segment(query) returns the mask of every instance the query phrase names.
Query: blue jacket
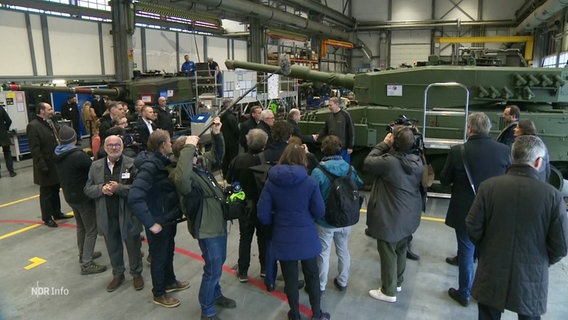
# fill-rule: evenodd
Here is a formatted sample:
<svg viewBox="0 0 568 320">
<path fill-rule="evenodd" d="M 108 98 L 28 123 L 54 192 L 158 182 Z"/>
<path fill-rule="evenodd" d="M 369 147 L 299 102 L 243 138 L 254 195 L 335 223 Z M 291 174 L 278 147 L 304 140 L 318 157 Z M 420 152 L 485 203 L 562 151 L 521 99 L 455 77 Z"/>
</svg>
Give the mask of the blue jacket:
<svg viewBox="0 0 568 320">
<path fill-rule="evenodd" d="M 139 154 L 134 163 L 138 171 L 131 188 L 128 197 L 128 204 L 132 212 L 146 228 L 149 228 L 155 223 L 163 225 L 176 219 L 182 216 L 182 212 L 179 206 L 179 200 L 174 183 L 169 180 L 169 173 L 174 167 L 169 166 L 171 162 L 164 156 L 158 153 L 146 151 Z"/>
<path fill-rule="evenodd" d="M 268 172 L 268 178 L 260 196 L 257 206 L 257 213 L 259 220 L 262 225 L 272 226 L 272 250 L 277 260 L 287 261 L 311 259 L 319 255 L 321 249 L 321 245 L 315 224 L 315 220 L 323 217 L 325 213 L 325 206 L 316 180 L 308 175 L 305 167 L 298 165 L 276 165 Z"/>
<path fill-rule="evenodd" d="M 330 157 L 324 157 L 320 165 L 322 166 L 331 173 L 336 176 L 343 176 L 347 174 L 350 166 L 346 161 L 344 161 L 340 155 Z M 311 175 L 315 178 L 319 185 L 319 189 L 325 202 L 329 195 L 330 188 L 331 186 L 331 182 L 322 170 L 316 167 L 313 171 Z M 363 183 L 356 171 L 354 167 L 351 174 L 353 182 L 356 184 L 359 189 L 363 186 Z M 325 228 L 337 228 L 330 225 L 326 222 L 325 218 L 320 218 L 315 222 L 319 225 Z"/>
</svg>

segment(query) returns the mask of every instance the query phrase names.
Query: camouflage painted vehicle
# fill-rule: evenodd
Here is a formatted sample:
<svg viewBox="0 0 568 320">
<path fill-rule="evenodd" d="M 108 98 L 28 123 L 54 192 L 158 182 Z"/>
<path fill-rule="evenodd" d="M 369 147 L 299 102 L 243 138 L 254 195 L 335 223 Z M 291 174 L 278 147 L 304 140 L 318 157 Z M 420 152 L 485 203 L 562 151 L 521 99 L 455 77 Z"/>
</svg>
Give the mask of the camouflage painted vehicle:
<svg viewBox="0 0 568 320">
<path fill-rule="evenodd" d="M 437 175 L 443 166 L 449 147 L 464 141 L 466 128 L 466 115 L 471 112 L 484 111 L 491 119 L 493 126 L 491 134 L 496 137 L 505 124 L 502 115 L 505 104 L 517 104 L 521 109 L 521 118 L 533 120 L 541 137 L 548 147 L 552 164 L 558 169 L 551 182 L 558 187 L 563 183 L 560 172 L 567 178 L 568 174 L 568 69 L 553 68 L 493 67 L 459 66 L 429 66 L 355 74 L 337 74 L 314 71 L 302 66 L 291 66 L 289 77 L 322 82 L 335 86 L 345 87 L 354 90 L 359 105 L 347 107 L 356 128 L 356 147 L 352 159 L 354 165 L 359 166 L 371 148 L 384 138 L 386 126 L 404 114 L 409 118 L 418 120 L 418 128 L 424 135 L 428 161 L 432 164 Z M 329 112 L 326 107 L 305 113 L 299 125 L 303 133 L 318 132 Z M 230 60 L 225 62 L 229 69 L 240 68 L 265 72 L 278 72 L 280 67 Z"/>
</svg>

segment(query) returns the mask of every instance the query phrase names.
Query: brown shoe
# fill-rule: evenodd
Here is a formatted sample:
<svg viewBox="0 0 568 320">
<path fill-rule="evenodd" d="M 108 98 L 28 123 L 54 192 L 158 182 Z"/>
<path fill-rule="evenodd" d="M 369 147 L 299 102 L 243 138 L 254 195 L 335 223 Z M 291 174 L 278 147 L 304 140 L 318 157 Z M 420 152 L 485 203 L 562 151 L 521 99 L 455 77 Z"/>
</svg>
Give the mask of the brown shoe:
<svg viewBox="0 0 568 320">
<path fill-rule="evenodd" d="M 116 290 L 123 282 L 125 278 L 124 275 L 119 275 L 121 276 L 114 276 L 112 280 L 108 285 L 106 289 L 107 289 L 107 292 L 112 292 Z"/>
<path fill-rule="evenodd" d="M 144 281 L 142 276 L 140 275 L 134 275 L 133 278 L 133 285 L 135 290 L 138 291 L 142 290 L 144 287 Z"/>
<path fill-rule="evenodd" d="M 173 284 L 168 286 L 166 286 L 165 291 L 166 293 L 170 293 L 176 291 L 180 291 L 188 289 L 190 286 L 190 282 L 188 281 L 177 281 Z"/>
<path fill-rule="evenodd" d="M 164 294 L 164 295 L 158 297 L 154 297 L 153 300 L 154 303 L 163 306 L 163 307 L 172 308 L 179 306 L 181 302 L 180 301 L 179 299 L 172 297 L 168 294 Z"/>
</svg>

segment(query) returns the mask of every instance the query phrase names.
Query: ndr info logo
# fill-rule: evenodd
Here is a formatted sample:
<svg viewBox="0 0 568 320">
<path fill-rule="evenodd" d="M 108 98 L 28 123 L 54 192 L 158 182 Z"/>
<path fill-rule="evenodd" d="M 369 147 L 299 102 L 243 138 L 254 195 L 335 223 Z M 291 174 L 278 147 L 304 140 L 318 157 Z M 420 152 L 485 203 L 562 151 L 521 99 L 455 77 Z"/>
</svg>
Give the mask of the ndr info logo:
<svg viewBox="0 0 568 320">
<path fill-rule="evenodd" d="M 37 281 L 35 287 L 31 287 L 31 295 L 36 297 L 43 296 L 65 296 L 69 295 L 69 289 L 66 288 L 62 286 L 63 287 L 45 287 L 39 286 L 39 281 Z"/>
</svg>

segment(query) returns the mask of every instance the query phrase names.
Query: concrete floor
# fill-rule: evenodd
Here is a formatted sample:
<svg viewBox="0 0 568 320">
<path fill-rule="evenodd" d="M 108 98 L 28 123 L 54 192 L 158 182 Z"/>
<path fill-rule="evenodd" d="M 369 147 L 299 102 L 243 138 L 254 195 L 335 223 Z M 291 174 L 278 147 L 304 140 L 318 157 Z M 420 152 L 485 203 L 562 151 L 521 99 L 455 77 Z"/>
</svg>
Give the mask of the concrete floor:
<svg viewBox="0 0 568 320">
<path fill-rule="evenodd" d="M 200 309 L 197 296 L 202 274 L 202 263 L 197 242 L 189 234 L 185 225 L 179 225 L 176 241 L 177 248 L 174 264 L 178 279 L 191 281 L 191 288 L 175 294 L 183 303 L 172 310 L 152 304 L 151 280 L 147 263 L 143 273 L 146 283 L 144 290 L 135 292 L 129 274 L 126 282 L 113 293 L 107 293 L 105 289 L 112 276 L 110 269 L 101 274 L 80 276 L 74 219 L 62 221 L 59 228 L 49 228 L 42 225 L 39 211 L 38 188 L 32 181 L 31 159 L 15 163 L 18 177 L 9 178 L 2 158 L 0 186 L 0 312 L 0 320 L 25 319 L 182 319 L 199 319 Z M 415 235 L 414 250 L 422 256 L 420 262 L 408 261 L 402 293 L 398 294 L 398 303 L 392 304 L 378 301 L 368 297 L 368 290 L 379 287 L 380 279 L 379 257 L 375 241 L 365 236 L 365 213 L 363 209 L 361 220 L 353 229 L 350 244 L 352 259 L 351 278 L 346 292 L 338 292 L 332 284 L 337 264 L 335 254 L 332 255 L 328 287 L 322 299 L 323 310 L 331 313 L 333 319 L 477 319 L 477 309 L 475 301 L 466 309 L 447 297 L 447 288 L 457 286 L 458 269 L 443 262 L 445 257 L 456 253 L 456 244 L 453 230 L 443 224 L 448 200 L 431 199 L 421 224 Z M 288 308 L 283 291 L 283 282 L 277 281 L 276 292 L 265 292 L 259 273 L 256 247 L 252 247 L 254 255 L 249 274 L 249 284 L 239 284 L 232 269 L 238 258 L 238 223 L 230 227 L 227 258 L 221 281 L 223 294 L 237 301 L 237 309 L 218 309 L 218 316 L 225 320 L 244 319 L 285 319 Z M 550 268 L 548 312 L 542 319 L 568 319 L 568 259 Z M 98 237 L 96 250 L 103 251 L 103 256 L 96 262 L 110 266 L 103 239 Z M 310 309 L 307 293 L 301 290 L 300 299 L 304 313 Z M 44 263 L 28 270 L 24 269 L 35 256 L 44 259 Z M 516 315 L 506 311 L 502 319 L 516 319 Z M 71 211 L 63 199 L 63 212 Z M 41 292 L 39 288 L 48 288 L 49 292 Z M 147 244 L 143 244 L 143 250 L 147 254 Z"/>
</svg>

